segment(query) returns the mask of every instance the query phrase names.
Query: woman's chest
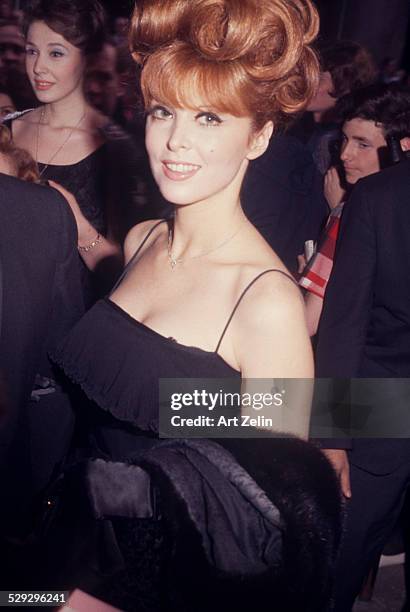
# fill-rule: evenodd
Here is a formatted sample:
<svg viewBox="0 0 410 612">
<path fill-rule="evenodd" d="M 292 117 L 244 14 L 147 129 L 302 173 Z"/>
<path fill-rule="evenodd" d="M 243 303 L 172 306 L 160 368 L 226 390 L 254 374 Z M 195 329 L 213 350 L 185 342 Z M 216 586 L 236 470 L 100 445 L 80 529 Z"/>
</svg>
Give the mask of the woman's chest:
<svg viewBox="0 0 410 612">
<path fill-rule="evenodd" d="M 104 143 L 104 139 L 97 131 L 85 130 L 80 130 L 72 128 L 52 128 L 46 125 L 41 125 L 33 120 L 24 119 L 26 120 L 15 120 L 12 125 L 12 130 L 13 140 L 16 145 L 28 151 L 37 162 L 44 164 L 65 165 L 70 165 L 75 164 L 87 157 Z"/>
<path fill-rule="evenodd" d="M 202 272 L 197 269 L 189 273 L 183 273 L 179 270 L 166 269 L 156 273 L 140 271 L 131 271 L 111 297 L 113 301 L 126 311 L 131 317 L 166 337 L 171 337 L 181 344 L 197 347 L 211 351 L 215 350 L 219 338 L 232 309 L 235 299 L 237 279 L 235 274 L 225 274 Z"/>
</svg>

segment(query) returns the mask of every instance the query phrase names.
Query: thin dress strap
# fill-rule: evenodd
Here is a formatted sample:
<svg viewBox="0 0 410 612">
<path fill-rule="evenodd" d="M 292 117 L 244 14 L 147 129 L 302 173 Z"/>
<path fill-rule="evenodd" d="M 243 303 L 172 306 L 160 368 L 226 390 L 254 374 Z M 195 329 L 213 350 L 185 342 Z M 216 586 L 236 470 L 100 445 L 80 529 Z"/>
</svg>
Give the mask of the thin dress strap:
<svg viewBox="0 0 410 612">
<path fill-rule="evenodd" d="M 162 223 L 167 221 L 166 219 L 162 219 L 151 228 L 146 235 L 134 254 L 124 268 L 124 269 L 114 286 L 109 294 L 109 298 L 111 296 L 120 284 L 128 272 L 129 269 L 137 257 L 143 247 L 155 229 Z"/>
<path fill-rule="evenodd" d="M 277 272 L 285 276 L 289 279 L 299 288 L 299 287 L 295 280 L 292 276 L 281 270 L 277 269 L 268 269 L 257 275 L 245 288 L 240 295 L 230 315 L 221 335 L 215 351 L 215 353 L 218 353 L 221 344 L 236 311 L 245 295 L 254 284 L 257 280 L 266 274 L 272 272 Z"/>
</svg>

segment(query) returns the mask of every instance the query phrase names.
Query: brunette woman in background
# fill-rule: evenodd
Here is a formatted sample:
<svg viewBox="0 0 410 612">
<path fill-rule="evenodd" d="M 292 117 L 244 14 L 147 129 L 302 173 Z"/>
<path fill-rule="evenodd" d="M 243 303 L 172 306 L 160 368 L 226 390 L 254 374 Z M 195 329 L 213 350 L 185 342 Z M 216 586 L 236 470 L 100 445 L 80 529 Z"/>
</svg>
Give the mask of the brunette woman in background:
<svg viewBox="0 0 410 612">
<path fill-rule="evenodd" d="M 102 48 L 105 38 L 105 15 L 99 0 L 33 0 L 25 15 L 26 57 L 26 71 L 40 106 L 13 116 L 8 122 L 15 144 L 29 152 L 37 162 L 41 179 L 50 181 L 52 186 L 60 190 L 74 208 L 79 232 L 79 250 L 87 266 L 92 270 L 103 258 L 118 257 L 123 238 L 130 227 L 122 227 L 124 207 L 133 207 L 133 189 L 138 171 L 138 162 L 136 150 L 130 138 L 87 102 L 84 92 L 84 80 L 88 56 Z M 113 163 L 112 156 L 122 164 L 122 176 L 112 171 L 119 168 Z M 69 194 L 74 196 L 75 204 Z"/>
</svg>

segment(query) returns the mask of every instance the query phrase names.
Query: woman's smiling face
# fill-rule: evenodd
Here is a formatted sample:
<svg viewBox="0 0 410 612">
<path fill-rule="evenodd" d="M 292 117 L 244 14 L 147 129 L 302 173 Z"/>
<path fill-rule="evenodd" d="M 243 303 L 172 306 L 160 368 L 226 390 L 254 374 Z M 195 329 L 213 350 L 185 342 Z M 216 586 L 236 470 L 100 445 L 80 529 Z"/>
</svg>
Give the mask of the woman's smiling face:
<svg viewBox="0 0 410 612">
<path fill-rule="evenodd" d="M 44 103 L 51 103 L 63 99 L 82 86 L 85 62 L 82 52 L 63 37 L 50 28 L 42 21 L 35 21 L 29 27 L 26 44 L 26 71 L 37 98 Z"/>
<path fill-rule="evenodd" d="M 235 181 L 242 182 L 249 161 L 262 153 L 255 151 L 255 138 L 251 117 L 238 117 L 225 113 L 220 113 L 199 102 L 195 109 L 187 108 L 173 108 L 169 105 L 153 100 L 148 109 L 148 116 L 146 128 L 146 144 L 154 177 L 163 196 L 169 201 L 178 205 L 185 205 L 210 199 L 225 191 Z"/>
</svg>

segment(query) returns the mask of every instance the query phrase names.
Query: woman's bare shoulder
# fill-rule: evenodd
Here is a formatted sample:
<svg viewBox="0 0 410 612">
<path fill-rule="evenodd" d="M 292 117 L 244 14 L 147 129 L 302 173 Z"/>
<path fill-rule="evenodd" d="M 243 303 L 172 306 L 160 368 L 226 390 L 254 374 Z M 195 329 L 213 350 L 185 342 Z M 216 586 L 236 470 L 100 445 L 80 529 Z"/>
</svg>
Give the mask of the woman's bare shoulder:
<svg viewBox="0 0 410 612">
<path fill-rule="evenodd" d="M 150 231 L 154 229 L 156 225 L 161 226 L 166 226 L 165 220 L 157 219 L 152 219 L 140 223 L 134 226 L 128 233 L 126 237 L 124 245 L 124 249 L 125 263 L 127 263 L 135 253 L 140 246 L 143 241 Z"/>
<path fill-rule="evenodd" d="M 270 330 L 273 334 L 284 325 L 289 325 L 292 320 L 304 318 L 304 304 L 301 292 L 293 278 L 283 265 L 279 267 L 273 260 L 272 265 L 267 266 L 264 270 L 255 271 L 244 285 L 243 294 L 235 319 L 237 328 L 246 335 L 254 337 L 260 333 L 265 334 Z"/>
<path fill-rule="evenodd" d="M 252 279 L 254 282 L 248 291 L 248 295 L 243 307 L 252 309 L 255 308 L 260 312 L 266 311 L 269 313 L 278 308 L 287 308 L 289 304 L 295 301 L 298 303 L 303 301 L 300 290 L 296 282 L 284 266 L 280 266 L 272 262 L 272 265 L 263 270 Z"/>
<path fill-rule="evenodd" d="M 281 271 L 273 270 L 258 278 L 245 295 L 238 309 L 233 331 L 235 350 L 242 371 L 249 377 L 269 377 L 273 376 L 296 377 L 309 377 L 313 370 L 310 343 L 306 327 L 304 303 L 300 290 L 290 275 L 286 275 Z"/>
<path fill-rule="evenodd" d="M 255 228 L 250 227 L 243 240 L 239 252 L 239 259 L 238 274 L 235 291 L 240 301 L 238 315 L 246 320 L 254 311 L 262 315 L 265 311 L 270 317 L 275 308 L 283 304 L 285 308 L 289 301 L 302 299 L 296 282 L 281 260 Z M 255 320 L 251 315 L 250 319 Z"/>
</svg>

